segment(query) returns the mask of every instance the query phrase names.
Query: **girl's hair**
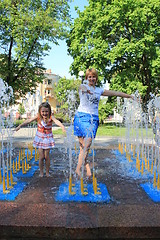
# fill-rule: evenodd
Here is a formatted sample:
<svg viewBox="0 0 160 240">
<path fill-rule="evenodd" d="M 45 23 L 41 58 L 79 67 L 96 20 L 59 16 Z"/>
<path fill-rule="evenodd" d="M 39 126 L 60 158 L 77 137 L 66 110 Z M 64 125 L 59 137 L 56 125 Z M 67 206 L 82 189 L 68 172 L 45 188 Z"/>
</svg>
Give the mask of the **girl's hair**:
<svg viewBox="0 0 160 240">
<path fill-rule="evenodd" d="M 41 113 L 41 108 L 44 107 L 49 109 L 49 119 L 51 115 L 51 107 L 49 103 L 47 102 L 43 102 L 39 105 L 38 114 L 40 118 L 42 118 L 41 115 L 40 111 Z"/>
<path fill-rule="evenodd" d="M 91 74 L 95 75 L 97 81 L 98 79 L 98 75 L 97 71 L 93 68 L 89 68 L 91 69 L 87 69 L 86 72 L 85 79 L 87 80 L 88 79 L 88 75 Z"/>
</svg>

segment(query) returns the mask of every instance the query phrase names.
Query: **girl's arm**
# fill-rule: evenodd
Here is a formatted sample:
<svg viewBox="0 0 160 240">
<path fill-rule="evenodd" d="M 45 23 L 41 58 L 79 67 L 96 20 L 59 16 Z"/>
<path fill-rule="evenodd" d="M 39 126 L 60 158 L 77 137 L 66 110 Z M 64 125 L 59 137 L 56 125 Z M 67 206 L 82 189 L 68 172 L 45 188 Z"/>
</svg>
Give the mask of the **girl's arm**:
<svg viewBox="0 0 160 240">
<path fill-rule="evenodd" d="M 61 127 L 63 132 L 66 133 L 66 130 L 63 124 L 53 116 L 52 115 L 52 119 L 54 123 L 60 127 Z"/>
<path fill-rule="evenodd" d="M 103 94 L 101 95 L 104 96 L 117 96 L 125 98 L 132 98 L 134 101 L 134 96 L 121 92 L 110 90 L 104 90 Z"/>
<path fill-rule="evenodd" d="M 16 126 L 15 131 L 17 131 L 22 127 L 38 119 L 36 118 L 39 116 L 34 116 L 33 118 L 29 119 L 28 119 L 21 124 L 17 127 Z"/>
</svg>

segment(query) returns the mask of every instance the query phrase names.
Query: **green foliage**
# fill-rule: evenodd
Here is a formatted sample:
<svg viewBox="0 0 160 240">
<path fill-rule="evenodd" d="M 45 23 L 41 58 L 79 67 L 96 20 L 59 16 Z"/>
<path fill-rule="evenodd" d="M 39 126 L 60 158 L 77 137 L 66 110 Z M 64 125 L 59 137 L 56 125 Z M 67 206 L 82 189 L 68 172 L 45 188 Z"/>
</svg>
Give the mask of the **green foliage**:
<svg viewBox="0 0 160 240">
<path fill-rule="evenodd" d="M 25 109 L 22 103 L 20 104 L 19 105 L 18 111 L 20 115 L 23 115 L 25 113 Z"/>
<path fill-rule="evenodd" d="M 15 120 L 13 124 L 15 126 L 13 127 L 17 127 L 26 120 L 22 119 L 17 119 L 19 120 Z M 37 126 L 37 123 L 38 122 L 34 121 L 29 124 L 23 127 L 28 127 L 33 126 L 33 127 Z"/>
<path fill-rule="evenodd" d="M 57 100 L 61 103 L 61 111 L 65 114 L 69 115 L 69 110 L 71 110 L 75 111 L 77 108 L 79 104 L 79 98 L 78 89 L 81 82 L 80 80 L 76 80 L 72 79 L 61 78 L 58 83 L 54 90 L 56 95 Z M 71 95 L 73 92 L 73 99 L 71 99 Z M 75 109 L 70 109 L 73 108 Z"/>
<path fill-rule="evenodd" d="M 104 99 L 101 99 L 99 103 L 99 116 L 100 124 L 103 124 L 105 119 L 106 119 L 110 116 L 108 115 L 113 115 L 113 113 L 114 103 L 108 102 Z"/>
<path fill-rule="evenodd" d="M 44 68 L 42 62 L 43 56 L 47 55 L 50 49 L 50 42 L 58 45 L 58 39 L 63 39 L 66 37 L 69 20 L 69 5 L 67 0 L 21 0 L 22 1 L 14 0 L 2 0 L 0 3 L 0 77 L 5 81 L 13 88 L 15 100 L 24 96 L 28 92 L 34 93 L 37 84 L 41 82 L 44 77 L 43 72 Z"/>
<path fill-rule="evenodd" d="M 16 120 L 15 120 L 13 125 L 15 126 L 13 127 L 18 127 L 20 124 L 24 122 L 24 120 L 20 119 Z"/>
<path fill-rule="evenodd" d="M 69 117 L 61 112 L 60 113 L 56 113 L 54 114 L 55 118 L 62 122 L 63 124 L 63 122 L 67 123 L 71 122 L 70 121 Z"/>
<path fill-rule="evenodd" d="M 130 94 L 138 90 L 142 96 L 143 100 L 147 101 L 149 97 L 150 92 L 154 93 L 156 88 L 160 88 L 160 52 L 159 48 L 160 34 L 160 10 L 160 0 L 106 0 L 108 1 L 89 0 L 89 6 L 87 6 L 83 12 L 78 11 L 79 17 L 74 22 L 69 36 L 67 40 L 68 51 L 74 60 L 70 68 L 71 74 L 74 74 L 78 76 L 78 72 L 82 69 L 85 71 L 88 67 L 93 67 L 97 69 L 100 75 L 110 82 L 110 89 L 126 92 Z"/>
</svg>

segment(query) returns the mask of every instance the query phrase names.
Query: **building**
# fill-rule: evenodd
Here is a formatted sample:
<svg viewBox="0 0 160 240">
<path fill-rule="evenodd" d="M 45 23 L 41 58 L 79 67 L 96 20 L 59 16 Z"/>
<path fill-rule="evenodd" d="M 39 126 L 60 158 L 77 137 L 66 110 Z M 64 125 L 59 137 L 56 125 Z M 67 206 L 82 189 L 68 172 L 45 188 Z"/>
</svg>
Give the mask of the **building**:
<svg viewBox="0 0 160 240">
<path fill-rule="evenodd" d="M 51 70 L 51 69 L 47 70 L 46 69 L 44 76 L 45 74 L 45 80 L 44 78 L 43 83 L 40 84 L 39 87 L 40 94 L 42 102 L 44 102 L 46 101 L 50 103 L 52 111 L 57 112 L 60 106 L 56 98 L 54 91 L 55 86 L 57 85 L 59 80 L 61 77 L 58 75 L 52 73 Z"/>
<path fill-rule="evenodd" d="M 22 115 L 21 118 L 33 117 L 38 111 L 38 106 L 39 108 L 40 103 L 47 101 L 51 106 L 51 110 L 54 112 L 58 112 L 60 105 L 56 99 L 55 92 L 54 94 L 54 89 L 58 82 L 61 77 L 58 75 L 52 73 L 50 68 L 44 72 L 45 79 L 44 77 L 43 83 L 40 83 L 37 87 L 35 94 L 32 94 L 31 96 L 30 92 L 26 94 L 26 97 L 19 100 L 19 103 L 23 105 L 25 110 L 25 114 Z M 8 112 L 12 111 L 13 114 L 15 118 L 19 118 L 20 116 L 18 112 L 19 110 L 19 105 L 15 104 L 17 105 L 12 106 L 12 109 Z"/>
</svg>

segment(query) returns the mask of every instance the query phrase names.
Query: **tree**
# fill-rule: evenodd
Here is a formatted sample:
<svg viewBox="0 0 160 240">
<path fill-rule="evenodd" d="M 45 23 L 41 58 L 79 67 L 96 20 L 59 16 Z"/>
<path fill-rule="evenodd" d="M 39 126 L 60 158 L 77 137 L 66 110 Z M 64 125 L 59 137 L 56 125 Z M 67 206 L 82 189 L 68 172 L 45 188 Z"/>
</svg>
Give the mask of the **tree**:
<svg viewBox="0 0 160 240">
<path fill-rule="evenodd" d="M 71 79 L 61 78 L 58 83 L 56 87 L 55 85 L 54 93 L 55 92 L 57 100 L 61 103 L 61 110 L 64 114 L 68 114 L 69 115 L 71 111 L 75 112 L 79 104 L 79 101 L 78 88 L 81 83 L 81 80 L 77 80 Z"/>
<path fill-rule="evenodd" d="M 44 68 L 42 62 L 43 56 L 47 55 L 50 48 L 50 42 L 58 45 L 58 39 L 64 39 L 67 33 L 67 29 L 69 22 L 69 9 L 68 0 L 18 0 L 1 0 L 0 5 L 0 77 L 5 81 L 13 88 L 15 99 L 22 97 L 28 92 L 34 93 L 38 83 L 42 81 Z"/>
<path fill-rule="evenodd" d="M 19 105 L 18 112 L 20 115 L 21 118 L 21 114 L 22 115 L 26 112 L 23 104 L 21 103 Z"/>
<path fill-rule="evenodd" d="M 113 113 L 114 103 L 109 102 L 111 101 L 106 101 L 106 99 L 100 99 L 99 106 L 99 110 L 98 108 L 99 112 L 99 118 L 100 124 L 103 124 L 105 119 L 108 119 L 106 118 L 110 116 L 108 115 L 113 115 Z"/>
<path fill-rule="evenodd" d="M 159 24 L 160 20 L 160 0 L 154 0 L 89 0 L 89 6 L 87 6 L 83 12 L 78 11 L 79 17 L 75 19 L 74 23 L 67 41 L 68 51 L 74 60 L 70 68 L 71 74 L 78 75 L 78 72 L 82 69 L 84 70 L 90 67 L 98 68 L 99 74 L 103 76 L 105 81 L 108 80 L 110 83 L 110 89 L 126 92 L 130 94 L 134 92 L 138 89 L 143 99 L 147 102 L 150 92 L 154 93 L 156 89 L 160 87 L 160 52 L 159 48 L 160 34 L 160 28 Z"/>
</svg>

